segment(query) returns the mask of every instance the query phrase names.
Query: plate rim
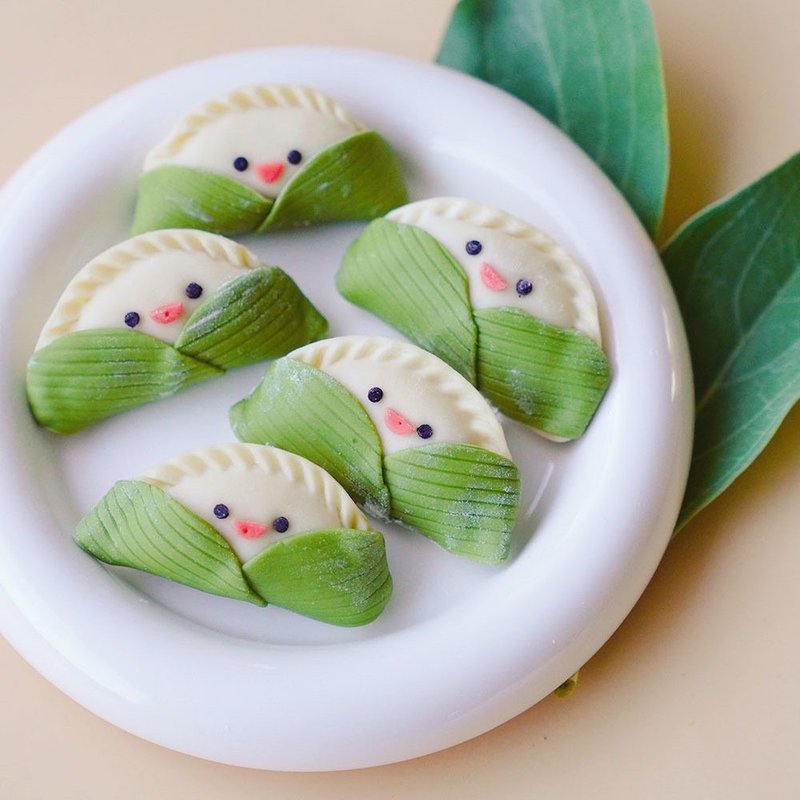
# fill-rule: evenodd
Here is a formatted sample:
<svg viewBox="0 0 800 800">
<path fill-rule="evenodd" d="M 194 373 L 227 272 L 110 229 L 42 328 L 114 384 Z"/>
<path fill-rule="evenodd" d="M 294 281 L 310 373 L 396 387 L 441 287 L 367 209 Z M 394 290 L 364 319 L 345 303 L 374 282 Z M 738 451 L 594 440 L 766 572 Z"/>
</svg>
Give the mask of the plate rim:
<svg viewBox="0 0 800 800">
<path fill-rule="evenodd" d="M 399 722 L 410 732 L 415 721 L 395 702 L 392 725 L 384 721 L 372 732 L 376 740 L 381 733 L 385 741 L 368 756 L 344 742 L 336 751 L 307 755 L 265 754 L 260 758 L 240 757 L 187 731 L 183 741 L 153 731 L 146 714 L 131 715 L 131 705 L 152 706 L 157 698 L 145 697 L 133 686 L 121 685 L 112 674 L 98 675 L 97 664 L 87 668 L 87 654 L 78 655 L 81 643 L 66 641 L 54 642 L 42 617 L 35 585 L 10 575 L 8 567 L 0 567 L 0 629 L 26 660 L 66 694 L 108 721 L 143 738 L 186 753 L 231 764 L 272 769 L 305 770 L 347 769 L 388 763 L 430 753 L 469 739 L 516 715 L 542 697 L 541 685 L 555 681 L 521 675 L 518 668 L 509 675 L 509 687 L 486 690 L 474 676 L 465 683 L 477 694 L 471 710 L 447 708 L 431 689 L 419 690 L 432 703 L 421 724 L 434 726 L 446 710 L 454 719 L 439 721 L 435 735 L 419 742 L 399 741 L 393 727 Z M 691 449 L 692 396 L 688 349 L 675 301 L 662 267 L 656 279 L 665 309 L 663 324 L 672 360 L 672 433 L 680 434 L 667 484 L 649 500 L 660 505 L 651 520 L 655 533 L 628 543 L 627 555 L 639 578 L 623 592 L 608 586 L 596 586 L 596 594 L 607 602 L 602 626 L 597 621 L 567 646 L 554 649 L 547 666 L 547 674 L 566 677 L 595 652 L 623 620 L 650 579 L 670 538 L 685 485 Z M 58 150 L 66 147 L 96 120 L 168 80 L 181 80 L 181 76 L 257 58 L 320 61 L 336 58 L 352 64 L 380 64 L 379 71 L 431 74 L 471 94 L 504 93 L 470 77 L 441 66 L 367 50 L 324 47 L 280 47 L 241 51 L 185 64 L 135 84 L 83 114 L 42 146 L 0 189 L 0 208 L 13 206 L 15 197 L 26 191 L 26 183 Z M 550 129 L 558 147 L 571 154 L 581 170 L 589 170 L 601 194 L 616 198 L 614 211 L 630 225 L 633 244 L 658 262 L 658 255 L 636 219 L 598 168 L 558 131 L 529 108 L 505 94 L 501 104 L 519 114 L 537 116 L 541 130 Z M 409 646 L 405 641 L 410 635 L 432 645 L 441 634 L 441 624 L 458 625 L 457 620 L 437 620 L 386 636 L 393 640 L 391 650 L 369 656 L 390 675 L 392 653 Z M 365 667 L 352 664 L 353 657 L 361 658 L 377 639 L 364 642 L 325 645 L 327 657 L 335 661 L 337 670 L 351 670 L 363 680 Z M 491 609 L 470 608 L 487 628 L 495 624 L 489 613 L 507 609 L 510 601 L 498 580 L 493 588 L 495 602 Z M 153 624 L 157 640 L 166 641 L 175 634 L 174 621 L 163 620 L 163 613 L 150 607 L 142 615 Z M 254 658 L 253 643 L 235 643 L 215 633 L 223 648 L 234 648 L 238 658 Z M 0 474 L 0 487 L 17 492 L 27 491 L 5 463 Z M 13 441 L 10 416 L 5 406 L 0 419 L 0 442 Z M 263 645 L 258 648 L 280 662 L 290 657 L 281 646 Z M 310 698 L 324 704 L 326 695 L 317 688 L 309 691 Z M 198 631 L 186 632 L 181 644 L 188 647 Z M 435 661 L 444 670 L 448 660 L 438 652 Z M 458 641 L 466 655 L 474 654 L 468 645 Z M 337 731 L 323 732 L 333 742 Z M 7 361 L 8 347 L 3 344 L 3 361 Z M 14 604 L 22 599 L 28 612 Z M 357 716 L 366 724 L 364 709 Z M 6 230 L 0 222 L 0 241 Z M 381 685 L 392 688 L 385 676 Z"/>
</svg>

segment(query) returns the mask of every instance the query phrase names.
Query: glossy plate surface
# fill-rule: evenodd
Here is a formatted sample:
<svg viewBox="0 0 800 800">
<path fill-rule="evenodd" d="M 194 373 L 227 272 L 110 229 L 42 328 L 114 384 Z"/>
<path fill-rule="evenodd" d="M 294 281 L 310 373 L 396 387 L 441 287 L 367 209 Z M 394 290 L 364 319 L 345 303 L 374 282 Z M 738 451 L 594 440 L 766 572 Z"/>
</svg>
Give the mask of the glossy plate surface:
<svg viewBox="0 0 800 800">
<path fill-rule="evenodd" d="M 32 665 L 74 699 L 113 724 L 167 747 L 225 763 L 280 770 L 326 770 L 371 766 L 430 753 L 482 733 L 535 704 L 584 663 L 614 631 L 643 591 L 669 540 L 686 478 L 691 441 L 691 378 L 685 339 L 675 303 L 656 253 L 626 204 L 588 158 L 535 112 L 494 88 L 440 67 L 367 52 L 294 48 L 241 53 L 183 67 L 136 86 L 88 113 L 54 139 L 14 176 L 0 195 L 0 250 L 3 262 L 0 367 L 0 496 L 5 519 L 0 531 L 0 630 Z M 546 442 L 513 422 L 504 427 L 524 480 L 520 520 L 510 562 L 498 568 L 475 564 L 445 553 L 419 535 L 385 526 L 395 594 L 383 617 L 363 629 L 335 629 L 272 607 L 263 609 L 212 597 L 152 577 L 100 566 L 71 544 L 73 525 L 117 479 L 131 477 L 183 450 L 231 439 L 226 410 L 256 384 L 264 367 L 255 365 L 108 421 L 70 438 L 59 438 L 37 429 L 28 412 L 24 392 L 24 368 L 42 324 L 67 281 L 89 258 L 126 237 L 135 201 L 137 175 L 145 154 L 183 113 L 230 88 L 260 82 L 302 83 L 328 93 L 390 141 L 403 160 L 412 200 L 441 194 L 479 199 L 536 223 L 578 257 L 596 289 L 613 376 L 612 386 L 585 437 L 569 445 Z M 332 334 L 395 333 L 337 296 L 332 281 L 342 253 L 363 225 L 340 224 L 241 240 L 269 262 L 283 266 L 330 319 Z"/>
</svg>

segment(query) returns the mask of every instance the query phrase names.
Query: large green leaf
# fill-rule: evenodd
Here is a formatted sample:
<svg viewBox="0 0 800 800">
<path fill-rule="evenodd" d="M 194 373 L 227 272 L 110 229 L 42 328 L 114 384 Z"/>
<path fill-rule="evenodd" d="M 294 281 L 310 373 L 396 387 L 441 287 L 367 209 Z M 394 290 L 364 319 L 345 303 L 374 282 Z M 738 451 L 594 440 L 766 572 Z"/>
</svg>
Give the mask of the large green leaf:
<svg viewBox="0 0 800 800">
<path fill-rule="evenodd" d="M 800 153 L 770 173 L 734 195 L 702 211 L 687 223 L 665 247 L 663 257 L 680 305 L 690 343 L 697 396 L 695 442 L 688 487 L 680 517 L 680 525 L 719 494 L 742 472 L 763 448 L 800 394 Z"/>
<path fill-rule="evenodd" d="M 660 59 L 650 11 L 645 0 L 462 0 L 457 4 L 437 58 L 439 63 L 462 70 L 495 85 L 522 99 L 564 130 L 599 164 L 624 194 L 650 233 L 655 233 L 662 212 L 668 168 L 668 142 L 665 95 Z"/>
</svg>

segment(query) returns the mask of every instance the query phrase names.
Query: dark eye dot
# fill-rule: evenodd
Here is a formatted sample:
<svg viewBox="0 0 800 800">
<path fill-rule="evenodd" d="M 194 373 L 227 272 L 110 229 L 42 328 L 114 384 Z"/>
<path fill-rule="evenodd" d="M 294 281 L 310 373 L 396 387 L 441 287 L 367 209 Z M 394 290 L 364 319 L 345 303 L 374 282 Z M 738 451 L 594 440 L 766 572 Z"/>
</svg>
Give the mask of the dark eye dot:
<svg viewBox="0 0 800 800">
<path fill-rule="evenodd" d="M 302 159 L 302 154 L 297 150 L 291 150 L 287 155 L 287 160 L 290 164 L 295 165 L 299 164 Z"/>
<path fill-rule="evenodd" d="M 242 156 L 238 156 L 233 162 L 233 167 L 238 171 L 242 172 L 248 169 L 249 165 L 248 159 Z"/>
<path fill-rule="evenodd" d="M 289 528 L 289 522 L 287 518 L 283 516 L 280 516 L 273 520 L 272 526 L 275 531 L 279 533 L 285 533 Z"/>
<path fill-rule="evenodd" d="M 422 424 L 417 427 L 416 431 L 419 437 L 423 439 L 429 439 L 433 435 L 433 431 L 432 427 L 428 424 Z"/>
<path fill-rule="evenodd" d="M 198 283 L 192 282 L 187 285 L 185 291 L 186 296 L 191 299 L 195 299 L 200 297 L 202 295 L 203 289 Z"/>
<path fill-rule="evenodd" d="M 132 311 L 125 314 L 124 321 L 125 325 L 131 328 L 135 327 L 139 324 L 140 320 L 140 316 L 136 311 Z"/>
<path fill-rule="evenodd" d="M 467 254 L 472 255 L 476 255 L 480 253 L 482 249 L 482 243 L 476 240 L 471 240 L 467 242 L 465 247 Z"/>
<path fill-rule="evenodd" d="M 533 291 L 533 286 L 532 282 L 526 279 L 520 279 L 516 284 L 516 290 L 519 296 L 524 296 L 529 294 Z"/>
<path fill-rule="evenodd" d="M 378 387 L 373 387 L 368 391 L 367 396 L 370 402 L 375 403 L 379 402 L 383 397 L 383 390 Z"/>
<path fill-rule="evenodd" d="M 228 517 L 230 512 L 228 507 L 224 504 L 218 504 L 214 507 L 213 512 L 214 516 L 219 519 L 224 519 Z"/>
</svg>

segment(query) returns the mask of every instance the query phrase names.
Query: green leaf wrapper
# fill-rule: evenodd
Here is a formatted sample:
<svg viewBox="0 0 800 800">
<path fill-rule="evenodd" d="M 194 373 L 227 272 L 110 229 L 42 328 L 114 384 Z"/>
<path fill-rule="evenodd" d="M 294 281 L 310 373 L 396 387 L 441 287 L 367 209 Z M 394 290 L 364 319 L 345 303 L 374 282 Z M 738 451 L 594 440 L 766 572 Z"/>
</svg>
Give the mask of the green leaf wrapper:
<svg viewBox="0 0 800 800">
<path fill-rule="evenodd" d="M 387 455 L 384 460 L 384 473 L 390 493 L 392 517 L 416 529 L 448 551 L 487 563 L 498 563 L 507 559 L 519 503 L 520 481 L 517 467 L 506 458 L 475 446 L 445 443 L 406 449 Z"/>
<path fill-rule="evenodd" d="M 603 351 L 595 342 L 581 332 L 553 326 L 514 308 L 489 308 L 476 310 L 474 316 L 479 332 L 478 363 L 478 388 L 505 414 L 556 438 L 574 439 L 583 433 L 595 412 L 607 388 L 610 378 L 609 364 Z"/>
<path fill-rule="evenodd" d="M 243 565 L 243 571 L 253 588 L 270 603 L 327 623 L 343 626 L 364 625 L 374 620 L 386 606 L 392 591 L 392 582 L 388 567 L 383 536 L 379 532 L 348 529 L 333 529 L 305 533 L 279 540 Z"/>
<path fill-rule="evenodd" d="M 679 518 L 679 527 L 720 494 L 760 453 L 800 395 L 800 153 L 744 189 L 700 212 L 680 229 L 663 251 L 663 259 L 675 291 L 689 338 L 697 398 L 694 447 L 686 494 Z"/>
<path fill-rule="evenodd" d="M 472 383 L 476 383 L 477 331 L 472 315 L 467 277 L 461 266 L 430 234 L 415 226 L 399 224 L 383 218 L 370 223 L 364 231 L 348 248 L 336 277 L 336 284 L 340 293 L 351 302 L 367 309 L 390 324 L 418 345 L 432 352 L 451 366 Z"/>
<path fill-rule="evenodd" d="M 27 393 L 32 412 L 39 424 L 57 433 L 71 433 L 112 415 L 148 402 L 166 397 L 194 383 L 218 375 L 221 371 L 216 367 L 182 354 L 166 343 L 135 331 L 111 329 L 75 331 L 59 338 L 34 353 L 28 362 L 27 377 Z"/>
<path fill-rule="evenodd" d="M 460 0 L 454 11 L 436 61 L 478 77 L 520 98 L 560 127 L 592 157 L 621 190 L 651 234 L 657 230 L 666 193 L 669 151 L 665 91 L 660 56 L 650 8 L 644 0 Z"/>
<path fill-rule="evenodd" d="M 259 230 L 330 221 L 375 219 L 408 201 L 399 161 L 385 140 L 374 131 L 362 131 L 323 151 L 309 161 L 305 168 L 297 172 L 278 196 L 272 209 Z"/>
<path fill-rule="evenodd" d="M 141 481 L 119 481 L 79 523 L 74 534 L 74 540 L 83 549 L 97 559 L 109 564 L 134 568 L 207 592 L 264 606 L 264 600 L 251 589 L 243 574 L 239 560 L 225 539 L 210 525 L 192 513 L 158 487 Z"/>
<path fill-rule="evenodd" d="M 227 177 L 201 170 L 177 165 L 165 165 L 143 173 L 140 177 L 138 199 L 130 235 L 135 235 L 154 230 L 176 228 L 194 228 L 233 237 L 254 231 L 262 224 L 273 204 L 273 200 L 265 197 Z"/>
<path fill-rule="evenodd" d="M 172 165 L 165 165 L 146 172 L 140 177 L 139 192 L 132 232 L 136 234 L 152 230 L 177 227 L 194 228 L 231 236 L 327 221 L 373 219 L 406 202 L 407 197 L 399 161 L 385 140 L 374 131 L 362 131 L 322 151 L 294 175 L 274 201 L 229 178 L 198 169 Z"/>
<path fill-rule="evenodd" d="M 224 369 L 228 369 L 257 361 L 276 358 L 304 344 L 322 337 L 327 329 L 327 321 L 305 297 L 291 278 L 278 267 L 261 267 L 223 285 L 188 320 L 175 344 L 176 350 Z"/>
<path fill-rule="evenodd" d="M 381 464 L 382 448 L 378 434 L 363 407 L 339 382 L 322 371 L 286 356 L 269 366 L 263 379 L 251 395 L 234 405 L 229 413 L 233 432 L 241 441 L 271 445 L 296 453 L 318 464 L 338 481 L 359 505 L 375 516 L 386 518 L 389 512 L 388 491 L 384 483 Z"/>
<path fill-rule="evenodd" d="M 432 352 L 472 382 L 505 414 L 558 439 L 572 439 L 582 434 L 602 399 L 610 379 L 609 363 L 601 348 L 583 333 L 547 324 L 516 308 L 472 309 L 468 291 L 468 279 L 462 267 L 432 236 L 416 227 L 383 219 L 373 221 L 346 251 L 336 279 L 338 290 L 350 301 L 370 311 L 399 330 L 414 343 Z"/>
</svg>

